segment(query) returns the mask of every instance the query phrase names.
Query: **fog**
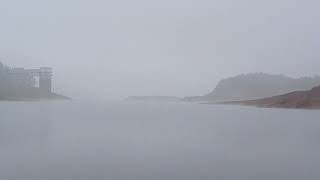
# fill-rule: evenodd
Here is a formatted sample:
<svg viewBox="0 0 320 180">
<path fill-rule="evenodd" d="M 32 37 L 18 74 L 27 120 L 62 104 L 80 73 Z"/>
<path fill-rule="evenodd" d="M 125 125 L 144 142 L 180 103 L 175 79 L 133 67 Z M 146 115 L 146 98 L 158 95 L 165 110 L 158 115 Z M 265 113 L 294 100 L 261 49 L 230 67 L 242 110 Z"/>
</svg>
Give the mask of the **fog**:
<svg viewBox="0 0 320 180">
<path fill-rule="evenodd" d="M 277 0 L 260 1 L 254 0 L 163 0 L 159 1 L 141 0 L 132 1 L 128 0 L 57 0 L 53 1 L 35 0 L 24 1 L 14 0 L 7 1 L 3 0 L 0 3 L 0 61 L 12 66 L 34 67 L 43 66 L 50 66 L 54 68 L 54 85 L 55 91 L 77 98 L 91 98 L 98 99 L 121 98 L 132 95 L 174 95 L 178 96 L 199 95 L 209 92 L 216 84 L 222 78 L 241 73 L 260 72 L 284 74 L 296 77 L 300 76 L 317 74 L 320 65 L 318 48 L 320 40 L 319 5 L 319 1 Z"/>
</svg>

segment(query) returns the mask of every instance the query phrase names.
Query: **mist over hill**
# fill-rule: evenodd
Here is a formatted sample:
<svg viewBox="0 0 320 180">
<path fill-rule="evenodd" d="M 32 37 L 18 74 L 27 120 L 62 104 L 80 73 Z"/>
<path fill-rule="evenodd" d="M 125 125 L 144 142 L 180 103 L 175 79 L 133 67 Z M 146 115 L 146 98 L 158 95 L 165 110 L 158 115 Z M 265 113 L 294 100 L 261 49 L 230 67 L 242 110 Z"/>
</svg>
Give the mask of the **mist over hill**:
<svg viewBox="0 0 320 180">
<path fill-rule="evenodd" d="M 295 91 L 301 91 L 308 90 L 316 86 L 320 86 L 320 76 L 308 77 L 297 78 L 293 78 L 283 75 L 274 75 L 262 73 L 253 73 L 251 74 L 243 74 L 233 77 L 221 80 L 213 91 L 208 94 L 202 96 L 188 97 L 184 98 L 185 100 L 190 101 L 208 101 L 212 102 L 227 101 L 238 101 L 260 99 L 283 94 Z"/>
</svg>

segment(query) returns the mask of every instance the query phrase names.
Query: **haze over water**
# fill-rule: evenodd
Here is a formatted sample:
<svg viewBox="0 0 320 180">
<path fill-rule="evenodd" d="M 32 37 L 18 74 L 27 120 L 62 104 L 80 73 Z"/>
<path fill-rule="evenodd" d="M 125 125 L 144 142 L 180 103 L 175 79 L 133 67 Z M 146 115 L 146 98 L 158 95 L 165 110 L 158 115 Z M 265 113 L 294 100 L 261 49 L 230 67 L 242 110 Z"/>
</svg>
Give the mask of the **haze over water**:
<svg viewBox="0 0 320 180">
<path fill-rule="evenodd" d="M 192 180 L 196 179 L 239 180 L 313 180 L 320 176 L 318 168 L 320 164 L 320 144 L 318 140 L 320 121 L 318 121 L 320 111 L 298 110 L 266 109 L 232 106 L 220 106 L 185 103 L 174 103 L 165 104 L 113 102 L 109 103 L 54 102 L 18 103 L 14 102 L 0 102 L 0 180 L 42 180 L 46 179 L 59 180 L 96 180 L 100 179 L 121 180 Z"/>
</svg>

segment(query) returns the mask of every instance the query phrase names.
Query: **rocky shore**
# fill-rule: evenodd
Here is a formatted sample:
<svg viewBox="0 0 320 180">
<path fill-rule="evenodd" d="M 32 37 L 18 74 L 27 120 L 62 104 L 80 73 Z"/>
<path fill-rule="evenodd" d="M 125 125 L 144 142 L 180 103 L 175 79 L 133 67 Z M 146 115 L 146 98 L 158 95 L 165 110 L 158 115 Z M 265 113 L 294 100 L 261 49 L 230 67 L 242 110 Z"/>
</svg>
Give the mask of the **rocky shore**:
<svg viewBox="0 0 320 180">
<path fill-rule="evenodd" d="M 4 95 L 0 96 L 0 101 L 39 101 L 58 100 L 71 100 L 71 98 L 55 93 L 50 93 L 41 91 L 39 88 L 29 88 L 27 89 L 20 89 L 11 92 L 11 93 Z"/>
</svg>

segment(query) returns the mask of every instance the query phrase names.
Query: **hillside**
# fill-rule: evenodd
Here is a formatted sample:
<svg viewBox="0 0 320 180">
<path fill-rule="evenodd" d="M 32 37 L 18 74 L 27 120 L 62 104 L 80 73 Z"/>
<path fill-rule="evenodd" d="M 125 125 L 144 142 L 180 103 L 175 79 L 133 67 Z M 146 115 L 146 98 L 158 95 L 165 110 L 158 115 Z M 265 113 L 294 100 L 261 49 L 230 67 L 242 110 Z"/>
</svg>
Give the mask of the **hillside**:
<svg viewBox="0 0 320 180">
<path fill-rule="evenodd" d="M 320 77 L 318 76 L 313 77 L 293 78 L 282 75 L 273 75 L 261 73 L 256 73 L 252 74 L 245 74 L 221 80 L 213 91 L 207 95 L 194 97 L 187 97 L 183 100 L 192 101 L 220 102 L 229 101 L 238 101 L 260 99 L 264 98 L 283 94 L 295 91 L 302 91 L 310 89 L 313 87 L 320 85 Z"/>
<path fill-rule="evenodd" d="M 320 109 L 320 86 L 315 87 L 311 89 L 312 90 L 304 91 L 298 91 L 282 95 L 257 100 L 245 101 L 227 102 L 223 104 L 234 104 L 252 106 L 264 107 L 273 108 L 287 108 L 308 109 Z"/>
</svg>

